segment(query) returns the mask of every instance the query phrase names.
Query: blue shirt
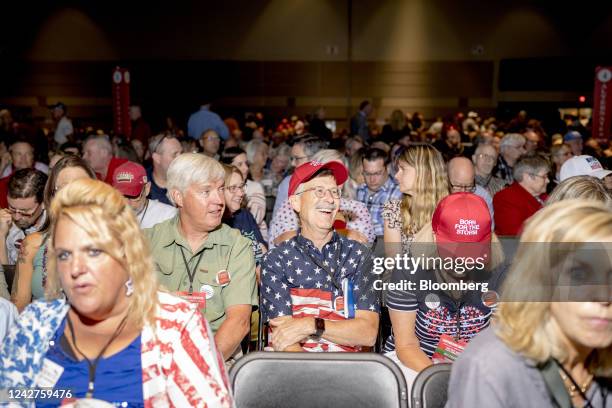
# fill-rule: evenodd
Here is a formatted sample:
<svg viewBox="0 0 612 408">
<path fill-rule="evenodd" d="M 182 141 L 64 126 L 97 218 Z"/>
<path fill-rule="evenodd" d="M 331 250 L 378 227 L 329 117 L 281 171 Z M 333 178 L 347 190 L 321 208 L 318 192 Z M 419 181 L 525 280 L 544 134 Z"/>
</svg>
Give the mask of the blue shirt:
<svg viewBox="0 0 612 408">
<path fill-rule="evenodd" d="M 201 137 L 202 133 L 210 129 L 215 130 L 223 140 L 227 140 L 229 137 L 229 130 L 226 124 L 221 120 L 220 116 L 206 108 L 202 108 L 197 112 L 193 113 L 189 118 L 188 123 L 188 136 L 194 139 L 199 140 Z"/>
<path fill-rule="evenodd" d="M 382 215 L 383 205 L 391 200 L 400 199 L 402 198 L 402 194 L 397 183 L 390 176 L 383 186 L 377 192 L 371 192 L 368 188 L 367 184 L 360 185 L 356 192 L 356 200 L 361 202 L 366 205 L 371 216 L 375 235 L 380 236 L 384 235 L 384 223 Z"/>
<path fill-rule="evenodd" d="M 231 227 L 239 230 L 243 236 L 250 239 L 252 243 L 256 262 L 256 266 L 260 264 L 263 257 L 263 253 L 260 244 L 266 245 L 256 221 L 251 213 L 246 209 L 241 208 L 233 214 L 231 218 L 223 219 L 224 223 Z"/>
<path fill-rule="evenodd" d="M 334 232 L 331 240 L 319 251 L 312 242 L 299 234 L 271 250 L 264 257 L 261 279 L 262 309 L 265 321 L 281 316 L 294 316 L 293 301 L 296 297 L 296 289 L 318 289 L 322 292 L 330 293 L 333 301 L 340 296 L 347 297 L 342 288 L 342 280 L 346 278 L 353 284 L 354 309 L 379 313 L 379 293 L 373 289 L 373 283 L 377 276 L 372 273 L 373 258 L 370 251 L 363 245 L 340 235 Z M 313 262 L 313 258 L 333 271 L 333 277 Z"/>
<path fill-rule="evenodd" d="M 153 178 L 153 167 L 147 169 L 147 177 L 151 184 L 150 192 L 147 198 L 151 200 L 156 200 L 165 204 L 172 205 L 167 195 L 167 189 L 161 187 L 156 184 Z"/>
<path fill-rule="evenodd" d="M 144 407 L 141 356 L 141 339 L 139 335 L 134 341 L 121 351 L 107 358 L 100 358 L 96 371 L 94 386 L 93 398 L 113 403 L 119 407 Z M 64 371 L 54 387 L 58 390 L 71 390 L 73 398 L 83 398 L 88 390 L 89 368 L 88 363 L 84 359 L 80 361 L 74 356 L 66 340 L 62 340 L 66 324 L 65 318 L 52 339 L 53 344 L 49 349 L 45 357 L 63 367 Z M 58 406 L 57 400 L 37 400 L 36 407 Z"/>
</svg>

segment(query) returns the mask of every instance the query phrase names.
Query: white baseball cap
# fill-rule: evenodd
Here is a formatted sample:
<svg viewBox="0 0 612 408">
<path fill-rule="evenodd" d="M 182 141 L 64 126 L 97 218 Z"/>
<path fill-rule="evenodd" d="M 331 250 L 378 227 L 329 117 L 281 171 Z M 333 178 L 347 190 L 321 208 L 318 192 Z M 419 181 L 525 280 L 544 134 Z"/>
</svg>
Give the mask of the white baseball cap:
<svg viewBox="0 0 612 408">
<path fill-rule="evenodd" d="M 599 161 L 594 157 L 587 155 L 581 155 L 579 156 L 575 156 L 567 160 L 562 166 L 560 172 L 560 181 L 563 181 L 568 178 L 576 176 L 590 176 L 602 179 L 612 173 L 610 170 L 605 170 Z"/>
</svg>

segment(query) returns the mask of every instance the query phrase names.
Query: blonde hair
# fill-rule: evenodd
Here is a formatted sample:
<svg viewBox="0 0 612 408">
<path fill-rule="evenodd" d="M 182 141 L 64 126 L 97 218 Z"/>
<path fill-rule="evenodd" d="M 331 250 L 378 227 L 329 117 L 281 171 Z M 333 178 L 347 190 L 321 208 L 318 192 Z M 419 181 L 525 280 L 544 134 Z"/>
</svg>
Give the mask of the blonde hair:
<svg viewBox="0 0 612 408">
<path fill-rule="evenodd" d="M 612 210 L 612 198 L 603 181 L 597 178 L 589 176 L 575 176 L 567 179 L 557 185 L 544 205 L 549 206 L 557 202 L 569 199 L 583 199 L 601 202 Z"/>
<path fill-rule="evenodd" d="M 226 164 L 221 164 L 225 172 L 225 177 L 224 179 L 226 188 L 228 186 L 229 186 L 230 181 L 233 174 L 237 174 L 240 175 L 241 179 L 244 181 L 243 175 L 242 174 L 238 168 L 234 166 Z"/>
<path fill-rule="evenodd" d="M 494 325 L 497 335 L 509 348 L 522 355 L 537 362 L 544 362 L 553 357 L 561 361 L 567 358 L 565 347 L 557 337 L 557 331 L 550 313 L 552 294 L 555 289 L 553 271 L 567 257 L 568 251 L 559 251 L 555 246 L 562 242 L 569 247 L 576 247 L 585 242 L 603 241 L 612 237 L 612 212 L 600 203 L 592 201 L 578 200 L 567 200 L 547 207 L 537 213 L 526 223 L 513 264 L 502 287 L 502 300 L 494 321 Z M 604 349 L 596 349 L 588 360 L 590 364 L 589 370 L 594 374 L 609 377 L 612 373 L 612 345 Z M 533 243 L 556 243 L 549 246 Z"/>
<path fill-rule="evenodd" d="M 413 235 L 430 222 L 438 202 L 449 194 L 449 190 L 447 173 L 443 158 L 439 151 L 430 145 L 414 145 L 407 148 L 398 159 L 398 164 L 402 162 L 416 169 L 416 177 L 413 195 L 404 194 L 400 208 L 403 232 L 407 235 Z"/>
<path fill-rule="evenodd" d="M 50 232 L 50 243 L 48 249 L 48 275 L 45 293 L 47 300 L 56 299 L 62 296 L 62 290 L 57 269 L 54 249 L 55 245 L 55 235 L 57 224 L 62 217 L 66 217 L 83 229 L 102 250 L 122 265 L 133 282 L 134 292 L 129 299 L 129 313 L 135 324 L 142 328 L 145 323 L 154 327 L 157 302 L 158 285 L 148 244 L 140 229 L 133 211 L 119 192 L 104 182 L 88 179 L 82 179 L 72 182 L 57 192 L 51 204 L 50 213 L 52 221 Z"/>
<path fill-rule="evenodd" d="M 184 194 L 191 184 L 205 183 L 225 179 L 225 172 L 221 164 L 216 160 L 199 153 L 183 153 L 175 158 L 171 163 L 167 172 L 167 185 L 168 193 L 175 189 Z M 172 194 L 168 194 L 172 202 Z"/>
</svg>

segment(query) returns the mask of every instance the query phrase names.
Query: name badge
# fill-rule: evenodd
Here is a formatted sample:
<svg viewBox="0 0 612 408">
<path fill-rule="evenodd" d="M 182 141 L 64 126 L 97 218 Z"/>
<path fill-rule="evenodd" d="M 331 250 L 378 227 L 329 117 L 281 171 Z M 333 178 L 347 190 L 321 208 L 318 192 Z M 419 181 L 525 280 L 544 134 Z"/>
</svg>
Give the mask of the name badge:
<svg viewBox="0 0 612 408">
<path fill-rule="evenodd" d="M 202 292 L 194 292 L 190 294 L 188 291 L 180 291 L 175 294 L 188 302 L 198 305 L 196 306 L 201 309 L 206 309 L 206 293 Z"/>
<path fill-rule="evenodd" d="M 452 337 L 446 334 L 441 336 L 439 342 L 433 355 L 432 359 L 434 363 L 443 363 L 454 362 L 463 351 L 467 345 L 467 341 L 463 340 L 456 340 Z"/>
<path fill-rule="evenodd" d="M 63 373 L 64 368 L 60 365 L 47 358 L 43 358 L 43 364 L 42 369 L 39 376 L 37 380 L 37 386 L 43 388 L 53 388 L 57 383 Z"/>
<path fill-rule="evenodd" d="M 229 284 L 231 281 L 231 277 L 230 273 L 226 270 L 220 270 L 216 275 L 216 283 L 221 286 L 225 286 Z"/>
</svg>

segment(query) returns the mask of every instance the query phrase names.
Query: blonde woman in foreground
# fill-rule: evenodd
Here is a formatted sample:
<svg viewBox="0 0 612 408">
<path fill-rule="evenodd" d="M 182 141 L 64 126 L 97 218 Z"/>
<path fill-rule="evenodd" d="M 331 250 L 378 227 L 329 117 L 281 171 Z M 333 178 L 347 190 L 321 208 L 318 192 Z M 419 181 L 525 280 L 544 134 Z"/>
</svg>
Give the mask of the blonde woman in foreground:
<svg viewBox="0 0 612 408">
<path fill-rule="evenodd" d="M 75 181 L 58 191 L 52 202 L 50 212 L 52 223 L 50 231 L 48 277 L 44 300 L 35 301 L 26 308 L 8 334 L 0 349 L 0 389 L 46 387 L 58 390 L 70 390 L 36 402 L 36 407 L 53 406 L 84 398 L 96 406 L 208 406 L 231 407 L 232 401 L 221 356 L 217 351 L 208 325 L 194 305 L 159 290 L 148 246 L 140 230 L 133 211 L 118 191 L 100 181 L 84 179 Z"/>
<path fill-rule="evenodd" d="M 611 380 L 612 376 L 612 304 L 610 300 L 609 274 L 612 256 L 612 212 L 600 203 L 589 201 L 567 200 L 542 209 L 529 220 L 524 230 L 514 263 L 503 286 L 502 301 L 491 328 L 477 336 L 454 364 L 451 375 L 447 407 L 589 407 L 594 408 L 612 406 Z"/>
</svg>

